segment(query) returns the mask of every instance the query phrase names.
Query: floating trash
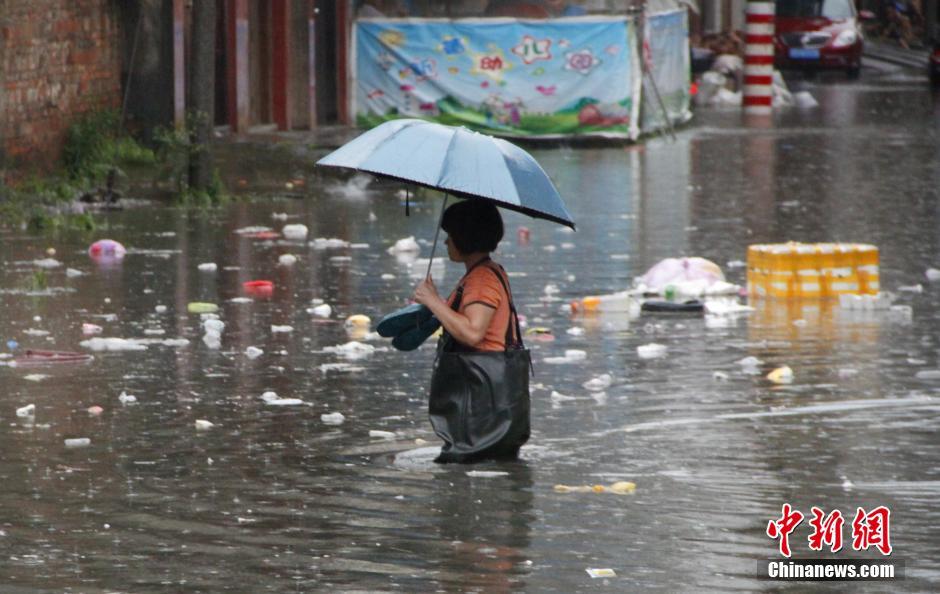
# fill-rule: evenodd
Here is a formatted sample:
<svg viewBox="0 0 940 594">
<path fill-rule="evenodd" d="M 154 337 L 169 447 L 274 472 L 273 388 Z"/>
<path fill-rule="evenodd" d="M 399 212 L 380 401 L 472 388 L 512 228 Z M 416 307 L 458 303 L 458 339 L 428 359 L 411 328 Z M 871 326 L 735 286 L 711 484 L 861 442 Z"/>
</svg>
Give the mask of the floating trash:
<svg viewBox="0 0 940 594">
<path fill-rule="evenodd" d="M 420 252 L 420 247 L 413 236 L 410 236 L 397 240 L 395 244 L 389 248 L 388 247 L 387 253 L 391 254 L 412 253 L 416 253 Z"/>
<path fill-rule="evenodd" d="M 128 394 L 124 391 L 122 391 L 118 398 L 121 403 L 125 405 L 129 404 L 133 404 L 137 402 L 137 397 L 133 395 Z"/>
<path fill-rule="evenodd" d="M 93 405 L 87 409 L 87 413 L 92 416 L 100 416 L 103 412 L 103 407 L 97 405 Z"/>
<path fill-rule="evenodd" d="M 217 272 L 217 265 L 214 263 L 202 263 L 197 266 L 199 271 L 204 272 Z"/>
<path fill-rule="evenodd" d="M 393 439 L 397 437 L 397 434 L 393 432 L 381 430 L 370 430 L 368 435 L 370 437 L 386 439 Z"/>
<path fill-rule="evenodd" d="M 341 413 L 336 412 L 332 413 L 321 414 L 320 418 L 322 422 L 326 424 L 333 425 L 341 425 L 345 420 L 345 416 Z"/>
<path fill-rule="evenodd" d="M 53 364 L 74 363 L 84 363 L 92 360 L 93 356 L 83 353 L 63 351 L 54 351 L 38 350 L 28 349 L 23 355 L 15 357 L 11 362 L 11 366 L 22 367 Z M 90 341 L 85 341 L 79 344 L 86 347 L 85 343 Z M 102 349 L 92 349 L 95 350 L 104 350 Z"/>
<path fill-rule="evenodd" d="M 308 235 L 308 229 L 306 225 L 300 224 L 290 224 L 284 226 L 281 231 L 284 237 L 289 240 L 305 240 Z"/>
<path fill-rule="evenodd" d="M 787 384 L 792 383 L 794 376 L 792 369 L 788 366 L 784 365 L 769 372 L 766 377 L 770 381 L 777 384 Z"/>
<path fill-rule="evenodd" d="M 293 266 L 297 261 L 297 257 L 292 254 L 283 254 L 279 256 L 278 261 L 279 265 L 284 266 Z"/>
<path fill-rule="evenodd" d="M 114 240 L 108 239 L 101 239 L 91 244 L 88 249 L 88 255 L 94 259 L 122 259 L 126 254 L 127 250 L 122 244 Z"/>
<path fill-rule="evenodd" d="M 325 348 L 324 352 L 336 354 L 350 360 L 356 360 L 365 358 L 373 354 L 377 350 L 374 346 L 356 341 L 352 341 L 344 344 Z"/>
<path fill-rule="evenodd" d="M 16 409 L 16 416 L 21 418 L 34 416 L 36 407 L 35 404 L 30 404 Z"/>
<path fill-rule="evenodd" d="M 571 486 L 560 484 L 553 485 L 554 491 L 560 493 L 602 493 L 625 494 L 631 494 L 635 492 L 636 488 L 636 484 L 629 481 L 619 481 L 607 486 L 598 484 L 592 485 Z"/>
<path fill-rule="evenodd" d="M 35 260 L 31 263 L 35 266 L 40 268 L 49 269 L 58 267 L 62 265 L 62 263 L 52 258 L 47 258 L 43 259 Z"/>
<path fill-rule="evenodd" d="M 253 346 L 248 346 L 245 351 L 245 355 L 250 359 L 255 359 L 263 354 L 265 352 L 261 349 Z"/>
<path fill-rule="evenodd" d="M 201 419 L 197 419 L 195 422 L 195 429 L 202 431 L 208 430 L 216 426 L 211 422 L 207 420 Z"/>
<path fill-rule="evenodd" d="M 243 290 L 250 296 L 258 298 L 266 298 L 273 295 L 274 286 L 272 281 L 266 280 L 251 280 L 243 283 Z"/>
<path fill-rule="evenodd" d="M 350 247 L 350 243 L 344 240 L 336 238 L 316 238 L 308 244 L 316 250 L 337 249 Z"/>
<path fill-rule="evenodd" d="M 71 449 L 88 447 L 91 442 L 90 438 L 72 438 L 68 439 L 65 439 L 64 442 L 65 447 Z"/>
<path fill-rule="evenodd" d="M 288 325 L 272 325 L 271 328 L 272 333 L 290 333 L 294 330 L 292 326 Z"/>
<path fill-rule="evenodd" d="M 274 391 L 265 391 L 259 398 L 267 404 L 273 406 L 296 406 L 306 404 L 303 400 L 296 398 L 280 398 Z"/>
<path fill-rule="evenodd" d="M 586 568 L 586 571 L 591 578 L 609 578 L 616 577 L 616 574 L 614 570 L 609 568 Z"/>
<path fill-rule="evenodd" d="M 612 381 L 612 376 L 609 374 L 603 374 L 583 383 L 582 386 L 589 391 L 600 391 L 605 389 L 611 385 Z"/>
<path fill-rule="evenodd" d="M 187 305 L 187 311 L 190 313 L 214 313 L 218 311 L 218 305 L 213 303 L 201 302 L 192 302 Z"/>
<path fill-rule="evenodd" d="M 668 348 L 664 345 L 656 343 L 651 343 L 649 344 L 637 346 L 637 352 L 640 359 L 653 359 L 662 357 L 666 355 Z"/>
<path fill-rule="evenodd" d="M 321 304 L 307 310 L 309 313 L 318 317 L 326 318 L 330 317 L 332 311 L 332 307 L 328 304 Z"/>
<path fill-rule="evenodd" d="M 546 363 L 551 364 L 566 364 L 584 360 L 588 357 L 586 351 L 575 349 L 569 349 L 564 351 L 564 356 L 560 357 L 548 357 L 542 360 Z"/>
</svg>

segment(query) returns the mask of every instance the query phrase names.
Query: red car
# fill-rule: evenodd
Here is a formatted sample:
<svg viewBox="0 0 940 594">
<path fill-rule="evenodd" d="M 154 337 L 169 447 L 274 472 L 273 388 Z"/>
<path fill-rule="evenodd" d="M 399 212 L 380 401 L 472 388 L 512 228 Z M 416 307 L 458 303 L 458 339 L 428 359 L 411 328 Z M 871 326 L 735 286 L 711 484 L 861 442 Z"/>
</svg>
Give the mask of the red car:
<svg viewBox="0 0 940 594">
<path fill-rule="evenodd" d="M 851 79 L 859 76 L 863 47 L 863 38 L 860 26 L 860 19 L 852 0 L 777 0 L 775 20 L 775 67 L 780 68 L 827 69 L 843 69 Z"/>
</svg>

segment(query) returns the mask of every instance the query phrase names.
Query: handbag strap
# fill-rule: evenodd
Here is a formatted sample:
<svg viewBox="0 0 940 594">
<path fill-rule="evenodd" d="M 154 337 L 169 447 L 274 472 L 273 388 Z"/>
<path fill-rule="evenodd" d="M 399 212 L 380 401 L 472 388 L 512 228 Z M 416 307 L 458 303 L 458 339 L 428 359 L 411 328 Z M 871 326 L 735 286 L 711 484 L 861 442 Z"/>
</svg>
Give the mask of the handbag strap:
<svg viewBox="0 0 940 594">
<path fill-rule="evenodd" d="M 476 266 L 483 265 L 488 269 L 496 276 L 503 288 L 507 296 L 510 310 L 510 317 L 508 322 L 504 341 L 506 351 L 511 347 L 520 348 L 524 348 L 524 344 L 522 338 L 521 327 L 510 289 L 504 277 L 505 269 L 497 263 L 492 263 L 500 270 L 496 270 L 493 266 L 484 265 L 493 261 L 487 257 L 474 264 L 461 279 L 455 291 L 455 297 L 451 304 L 451 308 L 458 312 L 462 301 L 465 279 Z M 515 333 L 517 340 L 513 342 L 513 327 L 515 327 Z"/>
</svg>

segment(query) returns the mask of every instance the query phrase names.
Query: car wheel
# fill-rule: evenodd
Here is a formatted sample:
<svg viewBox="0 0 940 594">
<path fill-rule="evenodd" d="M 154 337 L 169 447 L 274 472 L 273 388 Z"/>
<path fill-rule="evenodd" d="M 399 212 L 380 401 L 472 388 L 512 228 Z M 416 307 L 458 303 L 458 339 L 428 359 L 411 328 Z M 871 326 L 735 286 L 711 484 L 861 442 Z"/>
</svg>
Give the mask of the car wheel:
<svg viewBox="0 0 940 594">
<path fill-rule="evenodd" d="M 860 74 L 860 65 L 854 65 L 856 66 L 849 67 L 846 72 L 847 75 L 850 80 L 854 80 L 859 78 Z"/>
</svg>

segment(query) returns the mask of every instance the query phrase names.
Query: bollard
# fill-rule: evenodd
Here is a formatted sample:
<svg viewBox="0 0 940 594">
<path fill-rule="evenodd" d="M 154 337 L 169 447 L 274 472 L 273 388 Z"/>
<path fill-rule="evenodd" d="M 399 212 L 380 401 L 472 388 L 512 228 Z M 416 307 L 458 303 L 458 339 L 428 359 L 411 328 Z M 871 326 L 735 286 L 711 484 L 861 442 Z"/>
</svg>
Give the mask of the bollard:
<svg viewBox="0 0 940 594">
<path fill-rule="evenodd" d="M 746 114 L 768 115 L 772 113 L 774 51 L 774 24 L 775 2 L 749 0 L 746 5 L 746 31 L 745 44 L 743 106 Z"/>
</svg>

